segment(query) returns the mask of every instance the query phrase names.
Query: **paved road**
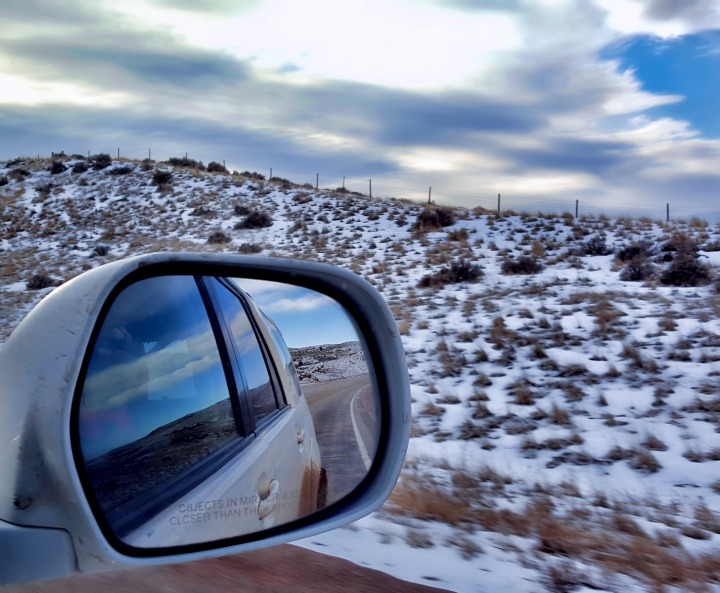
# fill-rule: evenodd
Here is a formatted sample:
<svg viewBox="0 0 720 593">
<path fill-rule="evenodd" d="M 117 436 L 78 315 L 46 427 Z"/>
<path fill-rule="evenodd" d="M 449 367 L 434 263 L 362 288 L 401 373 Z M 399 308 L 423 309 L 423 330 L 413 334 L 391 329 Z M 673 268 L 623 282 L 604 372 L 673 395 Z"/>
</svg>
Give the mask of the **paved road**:
<svg viewBox="0 0 720 593">
<path fill-rule="evenodd" d="M 377 423 L 375 401 L 370 384 L 370 377 L 366 374 L 342 380 L 305 385 L 303 389 L 314 421 L 316 434 L 320 450 L 322 466 L 326 468 L 328 479 L 328 504 L 335 502 L 352 491 L 365 476 L 374 454 Z"/>
</svg>

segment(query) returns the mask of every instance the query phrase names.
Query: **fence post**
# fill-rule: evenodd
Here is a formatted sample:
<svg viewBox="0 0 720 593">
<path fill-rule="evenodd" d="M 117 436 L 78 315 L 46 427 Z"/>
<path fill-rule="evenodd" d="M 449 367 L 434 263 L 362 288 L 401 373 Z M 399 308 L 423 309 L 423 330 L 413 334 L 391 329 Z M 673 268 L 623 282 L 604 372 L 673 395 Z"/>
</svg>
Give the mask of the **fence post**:
<svg viewBox="0 0 720 593">
<path fill-rule="evenodd" d="M 369 179 L 369 197 L 372 198 L 372 179 Z"/>
<path fill-rule="evenodd" d="M 117 157 L 119 160 L 120 156 L 120 150 L 118 147 L 117 152 Z"/>
<path fill-rule="evenodd" d="M 186 151 L 185 155 L 185 159 L 189 158 L 188 157 L 188 153 Z"/>
<path fill-rule="evenodd" d="M 345 189 L 345 176 L 343 176 L 343 181 L 342 188 Z"/>
<path fill-rule="evenodd" d="M 428 197 L 428 204 L 431 204 L 431 194 L 432 188 L 433 187 L 429 186 Z"/>
<path fill-rule="evenodd" d="M 148 152 L 148 159 L 151 160 L 152 160 L 151 154 L 151 150 L 149 147 Z"/>
<path fill-rule="evenodd" d="M 498 193 L 497 204 L 497 214 L 500 215 L 501 209 L 501 195 L 502 194 Z"/>
<path fill-rule="evenodd" d="M 578 218 L 579 208 L 579 201 L 577 198 L 575 201 L 575 216 L 576 220 Z"/>
<path fill-rule="evenodd" d="M 319 173 L 316 173 L 316 187 L 315 185 L 316 192 L 319 188 Z"/>
<path fill-rule="evenodd" d="M 226 163 L 224 158 L 223 161 L 223 168 L 226 168 Z"/>
<path fill-rule="evenodd" d="M 666 223 L 669 223 L 670 215 L 670 204 L 668 203 L 666 203 Z"/>
</svg>

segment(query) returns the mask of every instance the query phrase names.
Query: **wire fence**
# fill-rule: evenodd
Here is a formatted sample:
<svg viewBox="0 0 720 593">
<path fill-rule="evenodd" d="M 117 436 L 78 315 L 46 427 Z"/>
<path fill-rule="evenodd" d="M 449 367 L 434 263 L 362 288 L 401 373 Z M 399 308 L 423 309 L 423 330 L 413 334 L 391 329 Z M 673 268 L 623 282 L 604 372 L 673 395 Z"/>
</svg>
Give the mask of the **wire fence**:
<svg viewBox="0 0 720 593">
<path fill-rule="evenodd" d="M 287 179 L 295 183 L 311 185 L 315 188 L 335 190 L 341 188 L 374 198 L 390 198 L 405 199 L 421 203 L 433 203 L 439 205 L 472 209 L 479 207 L 492 212 L 526 212 L 532 214 L 570 215 L 576 218 L 582 217 L 641 218 L 665 222 L 679 222 L 696 219 L 720 225 L 720 208 L 665 203 L 638 205 L 611 204 L 578 199 L 572 200 L 543 197 L 533 198 L 514 196 L 501 193 L 489 193 L 448 190 L 431 186 L 412 186 L 397 180 L 381 178 L 341 177 L 274 169 L 269 169 L 271 176 Z"/>
<path fill-rule="evenodd" d="M 449 190 L 432 186 L 410 185 L 406 179 L 394 179 L 390 177 L 351 177 L 289 170 L 281 168 L 267 167 L 267 169 L 253 171 L 262 174 L 267 178 L 278 177 L 299 185 L 306 185 L 318 189 L 333 190 L 342 189 L 373 198 L 393 198 L 468 209 L 481 208 L 495 213 L 522 212 L 534 214 L 570 215 L 574 217 L 646 218 L 654 221 L 679 222 L 697 219 L 713 224 L 720 224 L 720 201 L 717 207 L 690 205 L 688 201 L 680 203 L 639 204 L 635 205 L 595 202 L 588 200 L 571 200 L 546 197 L 531 198 L 500 193 L 490 193 Z M 148 158 L 160 161 L 170 158 L 194 158 L 190 152 L 179 152 L 164 158 L 150 149 L 133 150 L 117 148 L 103 151 L 84 151 L 88 155 L 105 152 L 115 158 L 141 159 Z M 234 166 L 234 159 L 227 159 L 229 169 Z M 221 164 L 226 165 L 226 159 L 220 159 Z"/>
</svg>

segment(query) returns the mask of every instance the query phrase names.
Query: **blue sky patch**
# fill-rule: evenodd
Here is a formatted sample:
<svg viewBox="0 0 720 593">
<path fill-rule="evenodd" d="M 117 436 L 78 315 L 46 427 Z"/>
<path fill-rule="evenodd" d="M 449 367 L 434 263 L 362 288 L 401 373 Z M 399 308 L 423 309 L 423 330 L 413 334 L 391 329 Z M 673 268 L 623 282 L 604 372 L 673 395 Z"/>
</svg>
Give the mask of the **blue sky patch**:
<svg viewBox="0 0 720 593">
<path fill-rule="evenodd" d="M 720 30 L 713 30 L 668 40 L 650 36 L 637 36 L 621 44 L 606 48 L 601 54 L 602 59 L 619 59 L 623 70 L 632 68 L 643 89 L 651 93 L 683 95 L 686 99 L 677 103 L 656 108 L 652 111 L 662 115 L 687 121 L 705 137 L 720 137 L 720 42 Z"/>
</svg>

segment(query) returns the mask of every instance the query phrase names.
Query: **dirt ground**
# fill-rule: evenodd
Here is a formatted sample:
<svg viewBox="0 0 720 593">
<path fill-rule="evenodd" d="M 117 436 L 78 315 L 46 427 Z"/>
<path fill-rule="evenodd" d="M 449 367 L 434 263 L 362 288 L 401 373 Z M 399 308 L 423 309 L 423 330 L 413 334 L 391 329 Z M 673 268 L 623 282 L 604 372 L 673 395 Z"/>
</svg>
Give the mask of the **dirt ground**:
<svg viewBox="0 0 720 593">
<path fill-rule="evenodd" d="M 272 548 L 228 557 L 187 563 L 93 575 L 83 575 L 59 580 L 0 586 L 0 593 L 227 593 L 327 593 L 341 591 L 345 593 L 381 593 L 386 592 L 419 593 L 438 593 L 444 590 L 401 581 L 377 571 L 358 566 L 347 561 L 330 557 L 290 545 L 283 545 Z"/>
</svg>

